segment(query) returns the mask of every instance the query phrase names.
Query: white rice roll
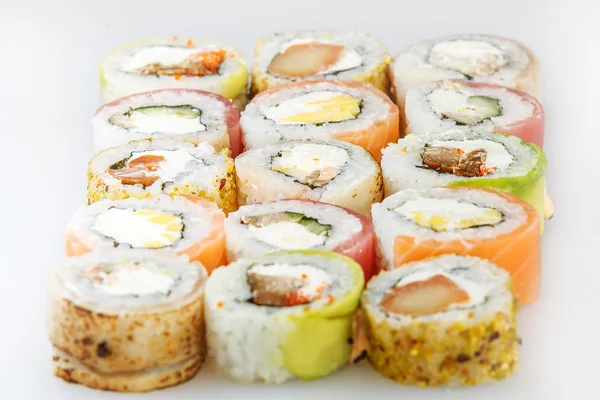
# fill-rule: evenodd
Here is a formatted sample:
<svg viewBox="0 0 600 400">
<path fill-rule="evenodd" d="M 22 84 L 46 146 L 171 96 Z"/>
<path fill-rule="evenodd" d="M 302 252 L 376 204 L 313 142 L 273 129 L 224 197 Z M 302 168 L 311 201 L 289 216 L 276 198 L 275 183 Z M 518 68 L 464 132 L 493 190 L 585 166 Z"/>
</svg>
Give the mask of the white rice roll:
<svg viewBox="0 0 600 400">
<path fill-rule="evenodd" d="M 187 257 L 177 257 L 167 253 L 142 250 L 117 250 L 106 253 L 90 253 L 80 257 L 70 257 L 59 264 L 50 274 L 48 313 L 48 334 L 56 354 L 53 358 L 55 374 L 67 381 L 80 383 L 93 388 L 118 391 L 146 391 L 174 385 L 185 381 L 194 376 L 203 363 L 207 352 L 203 314 L 203 288 L 208 274 L 199 262 L 190 263 Z"/>
<path fill-rule="evenodd" d="M 382 199 L 382 181 L 380 167 L 366 150 L 358 146 L 338 141 L 306 140 L 308 141 L 294 141 L 247 151 L 235 159 L 237 173 L 238 201 L 239 205 L 250 204 L 283 199 L 303 199 L 333 204 L 353 210 L 365 215 L 370 215 L 371 204 Z"/>
<path fill-rule="evenodd" d="M 279 383 L 295 377 L 308 380 L 323 377 L 333 372 L 348 362 L 351 349 L 352 319 L 364 282 L 363 274 L 360 266 L 349 258 L 334 253 L 310 250 L 276 252 L 256 260 L 242 259 L 214 271 L 206 285 L 205 308 L 209 349 L 220 371 L 238 381 L 262 381 L 266 383 Z"/>
</svg>

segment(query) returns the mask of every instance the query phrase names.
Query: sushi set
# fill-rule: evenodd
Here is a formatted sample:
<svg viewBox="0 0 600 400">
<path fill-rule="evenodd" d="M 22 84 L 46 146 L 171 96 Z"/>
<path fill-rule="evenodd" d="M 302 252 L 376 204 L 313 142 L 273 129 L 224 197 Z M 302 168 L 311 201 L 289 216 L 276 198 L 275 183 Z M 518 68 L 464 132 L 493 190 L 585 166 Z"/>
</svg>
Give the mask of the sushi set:
<svg viewBox="0 0 600 400">
<path fill-rule="evenodd" d="M 537 57 L 516 40 L 489 35 L 458 35 L 424 40 L 391 57 L 385 47 L 367 32 L 307 30 L 279 33 L 257 40 L 251 71 L 237 49 L 216 42 L 174 37 L 139 41 L 116 48 L 99 67 L 102 105 L 91 119 L 94 154 L 88 164 L 87 204 L 73 214 L 65 233 L 66 258 L 51 270 L 48 288 L 48 337 L 52 346 L 52 370 L 57 377 L 95 389 L 125 392 L 144 392 L 181 384 L 193 378 L 210 359 L 219 373 L 235 381 L 277 384 L 293 379 L 315 380 L 364 362 L 381 375 L 406 386 L 469 386 L 502 380 L 518 372 L 520 339 L 517 329 L 517 310 L 538 300 L 541 280 L 541 236 L 553 210 L 545 184 L 544 119 Z"/>
</svg>

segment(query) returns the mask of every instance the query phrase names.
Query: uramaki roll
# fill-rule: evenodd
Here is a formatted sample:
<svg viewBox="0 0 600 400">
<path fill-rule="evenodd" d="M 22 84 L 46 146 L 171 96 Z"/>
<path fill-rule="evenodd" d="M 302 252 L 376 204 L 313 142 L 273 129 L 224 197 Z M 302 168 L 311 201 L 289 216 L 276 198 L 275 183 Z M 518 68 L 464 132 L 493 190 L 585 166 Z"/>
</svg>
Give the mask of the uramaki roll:
<svg viewBox="0 0 600 400">
<path fill-rule="evenodd" d="M 80 257 L 70 257 L 50 272 L 48 334 L 55 352 L 53 362 L 55 375 L 69 382 L 74 382 L 98 389 L 131 392 L 141 392 L 176 385 L 193 377 L 203 364 L 207 352 L 203 313 L 203 290 L 207 275 L 203 266 L 196 262 L 190 263 L 187 258 L 141 250 L 117 250 L 105 253 L 90 253 Z"/>
<path fill-rule="evenodd" d="M 244 60 L 236 49 L 214 42 L 174 37 L 141 40 L 125 44 L 113 50 L 103 61 L 99 69 L 101 97 L 105 103 L 133 94 L 152 90 L 181 88 L 202 90 L 218 94 L 232 101 L 242 110 L 247 101 L 248 71 Z"/>
<path fill-rule="evenodd" d="M 364 32 L 348 31 L 303 30 L 278 33 L 260 39 L 255 43 L 254 54 L 255 59 L 252 69 L 252 90 L 255 94 L 262 91 L 298 81 L 314 79 L 357 81 L 371 84 L 383 91 L 387 91 L 389 87 L 387 72 L 390 58 L 384 46 L 369 34 Z"/>
<path fill-rule="evenodd" d="M 218 153 L 208 142 L 195 145 L 191 143 L 166 139 L 136 141 L 102 151 L 92 158 L 88 167 L 88 187 L 87 200 L 88 204 L 104 199 L 115 200 L 133 197 L 142 198 L 163 194 L 174 195 L 194 195 L 214 202 L 226 213 L 237 209 L 234 163 L 225 149 Z"/>
<path fill-rule="evenodd" d="M 541 254 L 538 212 L 528 203 L 516 196 L 500 192 L 474 188 L 460 188 L 438 187 L 422 190 L 402 190 L 385 199 L 382 203 L 374 204 L 372 214 L 380 252 L 379 264 L 385 269 L 399 268 L 413 261 L 418 261 L 434 256 L 445 254 L 469 255 L 487 259 L 510 273 L 518 301 L 522 304 L 531 304 L 539 297 L 541 278 Z"/>
<path fill-rule="evenodd" d="M 510 278 L 505 271 L 483 259 L 453 255 L 446 255 L 408 264 L 402 268 L 382 272 L 371 280 L 361 298 L 361 311 L 359 321 L 364 325 L 355 338 L 355 354 L 366 349 L 371 365 L 379 373 L 402 384 L 419 386 L 460 385 L 473 385 L 497 381 L 511 376 L 518 368 L 518 349 L 520 341 L 516 328 L 517 303 L 512 296 Z"/>
<path fill-rule="evenodd" d="M 224 222 L 225 215 L 214 203 L 195 196 L 178 196 L 172 197 L 163 195 L 146 199 L 102 200 L 79 209 L 72 218 L 67 228 L 66 237 L 66 256 L 77 256 L 92 251 L 106 252 L 124 248 L 145 249 L 158 249 L 188 256 L 193 261 L 199 261 L 205 266 L 209 273 L 218 266 L 226 264 Z"/>
<path fill-rule="evenodd" d="M 229 100 L 216 94 L 204 91 L 185 89 L 165 89 L 135 94 L 115 100 L 100 107 L 92 119 L 93 139 L 95 152 L 136 140 L 165 138 L 189 141 L 193 143 L 208 142 L 217 150 L 230 149 L 234 158 L 241 152 L 241 132 L 239 124 L 239 111 Z"/>
</svg>

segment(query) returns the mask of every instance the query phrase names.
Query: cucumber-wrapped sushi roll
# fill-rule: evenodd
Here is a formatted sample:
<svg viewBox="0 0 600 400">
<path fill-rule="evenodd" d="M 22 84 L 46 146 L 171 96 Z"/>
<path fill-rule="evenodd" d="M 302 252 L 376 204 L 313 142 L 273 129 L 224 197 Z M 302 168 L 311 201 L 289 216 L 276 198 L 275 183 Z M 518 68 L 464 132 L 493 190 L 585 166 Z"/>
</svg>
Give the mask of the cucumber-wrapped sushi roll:
<svg viewBox="0 0 600 400">
<path fill-rule="evenodd" d="M 118 250 L 111 252 L 96 252 L 66 259 L 50 273 L 48 316 L 48 335 L 54 350 L 53 362 L 54 374 L 68 382 L 74 382 L 98 389 L 128 392 L 141 392 L 176 385 L 193 377 L 203 364 L 207 351 L 204 326 L 203 291 L 207 273 L 200 263 L 188 261 L 187 257 L 177 257 L 164 253 L 139 250 Z"/>
<path fill-rule="evenodd" d="M 224 214 L 214 203 L 195 196 L 170 196 L 163 195 L 145 199 L 103 200 L 81 208 L 73 216 L 67 228 L 66 237 L 66 256 L 77 256 L 92 251 L 110 251 L 123 248 L 146 249 L 159 249 L 187 255 L 192 261 L 200 261 L 210 271 L 217 267 L 226 263 L 225 251 Z"/>
<path fill-rule="evenodd" d="M 239 205 L 251 204 L 284 199 L 303 199 L 338 205 L 369 216 L 371 204 L 382 199 L 382 181 L 380 167 L 367 151 L 358 146 L 338 141 L 313 141 L 294 141 L 247 151 L 236 158 L 235 163 L 237 174 L 238 198 Z"/>
<path fill-rule="evenodd" d="M 528 93 L 540 99 L 539 63 L 532 51 L 516 40 L 490 35 L 468 34 L 441 37 L 416 43 L 399 53 L 394 59 L 390 67 L 391 85 L 398 105 L 403 116 L 406 92 L 409 88 L 416 87 L 428 82 L 449 79 L 462 79 L 471 81 L 497 84 Z"/>
<path fill-rule="evenodd" d="M 255 260 L 241 259 L 215 271 L 207 283 L 205 298 L 205 310 L 209 348 L 219 369 L 232 378 L 241 381 L 262 381 L 266 383 L 280 383 L 294 377 L 307 380 L 320 378 L 332 373 L 348 362 L 351 350 L 352 320 L 364 282 L 363 273 L 360 266 L 350 258 L 335 253 L 309 250 L 277 252 Z"/>
<path fill-rule="evenodd" d="M 519 197 L 505 193 L 475 188 L 460 188 L 438 187 L 421 190 L 402 190 L 385 199 L 382 203 L 374 204 L 372 214 L 380 252 L 379 265 L 384 269 L 403 267 L 406 263 L 441 254 L 455 254 L 475 256 L 488 259 L 511 274 L 517 298 L 521 304 L 532 304 L 539 295 L 541 278 L 540 219 L 538 211 Z"/>
<path fill-rule="evenodd" d="M 99 73 L 101 96 L 104 103 L 133 94 L 152 90 L 181 88 L 202 90 L 218 94 L 231 100 L 242 109 L 247 100 L 248 71 L 244 60 L 236 49 L 215 42 L 175 37 L 135 41 L 121 46 L 112 51 L 101 64 Z"/>
<path fill-rule="evenodd" d="M 115 200 L 132 197 L 143 198 L 162 194 L 175 195 L 195 195 L 214 202 L 226 213 L 237 209 L 234 164 L 226 149 L 218 152 L 208 143 L 195 144 L 167 139 L 147 140 L 135 141 L 102 151 L 92 158 L 88 167 L 88 187 L 87 200 L 88 204 L 104 199 Z"/>
<path fill-rule="evenodd" d="M 512 294 L 509 274 L 483 258 L 447 255 L 409 264 L 405 267 L 383 272 L 371 280 L 361 298 L 361 314 L 365 329 L 355 339 L 355 343 L 367 352 L 370 362 L 374 369 L 384 376 L 403 384 L 420 386 L 459 385 L 473 385 L 501 380 L 513 374 L 518 369 L 518 349 L 520 342 L 516 329 L 517 304 Z"/>
<path fill-rule="evenodd" d="M 255 258 L 279 250 L 310 249 L 332 251 L 352 258 L 362 266 L 367 282 L 375 272 L 375 245 L 372 221 L 363 215 L 347 209 L 329 204 L 300 200 L 281 200 L 279 201 L 242 206 L 235 212 L 229 214 L 224 224 L 227 241 L 227 258 L 230 263 L 240 258 Z"/>
<path fill-rule="evenodd" d="M 399 110 L 385 94 L 370 85 L 358 82 L 321 81 L 300 82 L 264 92 L 255 97 L 242 114 L 240 121 L 243 133 L 243 144 L 246 149 L 262 148 L 267 145 L 272 145 L 291 140 L 320 139 L 336 139 L 359 145 L 371 153 L 376 160 L 380 160 L 382 148 L 399 138 Z"/>
<path fill-rule="evenodd" d="M 539 147 L 513 136 L 465 128 L 453 128 L 447 131 L 421 135 L 411 134 L 384 149 L 381 164 L 384 178 L 385 194 L 388 196 L 402 189 L 419 189 L 437 186 L 466 186 L 492 189 L 509 193 L 519 196 L 537 209 L 540 215 L 542 228 L 544 215 L 545 191 L 544 170 L 546 166 L 546 157 Z"/>
<path fill-rule="evenodd" d="M 387 91 L 389 87 L 387 72 L 390 58 L 385 47 L 368 33 L 352 31 L 303 30 L 278 33 L 258 40 L 255 45 L 254 52 L 255 59 L 252 70 L 252 90 L 255 94 L 262 91 L 294 82 L 308 79 L 349 80 L 369 83 L 383 91 Z"/>
<path fill-rule="evenodd" d="M 230 101 L 221 96 L 204 91 L 184 89 L 166 89 L 131 95 L 118 99 L 99 108 L 92 120 L 94 151 L 98 152 L 104 149 L 127 143 L 134 140 L 167 138 L 189 141 L 194 143 L 208 142 L 219 151 L 225 148 L 230 149 L 234 158 L 241 152 L 241 133 L 239 123 L 239 111 Z"/>
<path fill-rule="evenodd" d="M 526 93 L 494 84 L 456 80 L 444 80 L 425 84 L 417 88 L 409 89 L 406 98 L 405 112 L 407 128 L 405 133 L 427 133 L 447 130 L 457 126 L 465 126 L 481 128 L 486 130 L 514 135 L 525 141 L 531 142 L 542 148 L 544 135 L 544 113 L 541 104 L 532 96 Z"/>
</svg>

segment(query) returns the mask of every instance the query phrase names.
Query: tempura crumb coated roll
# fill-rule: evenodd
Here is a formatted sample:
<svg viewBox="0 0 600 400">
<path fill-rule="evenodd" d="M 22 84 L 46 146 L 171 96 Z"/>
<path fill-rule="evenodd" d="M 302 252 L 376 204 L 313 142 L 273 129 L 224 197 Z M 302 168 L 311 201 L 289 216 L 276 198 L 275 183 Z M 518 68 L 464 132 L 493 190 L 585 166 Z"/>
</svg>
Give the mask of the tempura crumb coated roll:
<svg viewBox="0 0 600 400">
<path fill-rule="evenodd" d="M 104 149 L 127 143 L 134 140 L 167 138 L 189 141 L 193 143 L 207 142 L 219 151 L 226 148 L 231 150 L 233 158 L 241 152 L 241 133 L 239 123 L 239 111 L 229 100 L 216 94 L 204 91 L 185 89 L 166 89 L 130 95 L 106 104 L 99 108 L 92 119 L 94 149 L 96 153 Z"/>
<path fill-rule="evenodd" d="M 207 352 L 203 311 L 203 290 L 207 275 L 203 266 L 196 262 L 190 263 L 186 257 L 177 257 L 164 253 L 139 250 L 118 250 L 105 253 L 90 253 L 80 257 L 69 257 L 50 273 L 48 313 L 48 334 L 54 349 L 53 363 L 55 375 L 69 382 L 79 383 L 97 389 L 130 392 L 142 392 L 179 384 L 193 377 L 203 364 Z"/>
<path fill-rule="evenodd" d="M 528 93 L 539 99 L 541 90 L 539 62 L 531 50 L 515 40 L 491 35 L 467 34 L 465 35 L 452 35 L 424 41 L 415 44 L 402 51 L 395 57 L 390 66 L 391 84 L 401 115 L 404 115 L 406 93 L 408 89 L 419 86 L 427 82 L 448 79 L 462 79 L 471 81 L 496 84 Z M 404 132 L 404 123 L 401 123 L 401 132 Z"/>
<path fill-rule="evenodd" d="M 517 195 L 535 207 L 540 215 L 540 225 L 543 230 L 545 188 L 544 171 L 547 164 L 545 156 L 539 147 L 513 136 L 488 132 L 484 130 L 462 127 L 445 131 L 419 135 L 411 134 L 384 149 L 381 165 L 384 178 L 385 193 L 386 197 L 402 189 L 421 189 L 437 186 L 465 186 L 492 189 Z"/>
<path fill-rule="evenodd" d="M 359 145 L 371 153 L 376 160 L 380 161 L 381 151 L 388 143 L 397 141 L 399 137 L 399 116 L 398 109 L 384 93 L 370 85 L 359 82 L 345 82 L 316 80 L 296 83 L 264 92 L 255 97 L 242 114 L 240 121 L 243 134 L 242 141 L 246 149 L 253 149 L 293 140 L 318 139 L 336 139 Z"/>
<path fill-rule="evenodd" d="M 338 141 L 309 140 L 309 141 L 294 141 L 247 151 L 236 158 L 235 163 L 237 173 L 238 201 L 239 205 L 251 204 L 284 199 L 303 199 L 338 205 L 369 216 L 371 204 L 382 199 L 382 181 L 379 166 L 367 151 L 358 146 Z"/>
<path fill-rule="evenodd" d="M 255 59 L 252 70 L 252 90 L 255 94 L 265 90 L 302 80 L 317 79 L 356 81 L 369 83 L 383 91 L 387 91 L 389 87 L 387 72 L 390 57 L 383 45 L 368 33 L 352 31 L 303 30 L 278 33 L 260 39 L 256 42 L 254 52 Z"/>
<path fill-rule="evenodd" d="M 511 274 L 517 298 L 521 304 L 531 304 L 539 297 L 541 278 L 541 255 L 538 212 L 524 200 L 510 194 L 475 188 L 459 188 L 440 187 L 421 190 L 406 190 L 400 191 L 373 206 L 373 220 L 380 250 L 380 267 L 387 269 L 402 267 L 407 263 L 442 254 L 454 254 L 475 256 L 487 259 Z"/>
<path fill-rule="evenodd" d="M 238 51 L 231 47 L 214 42 L 184 38 L 172 37 L 141 40 L 125 44 L 113 50 L 102 63 L 99 70 L 101 97 L 105 103 L 133 94 L 152 90 L 181 88 L 202 90 L 218 94 L 232 101 L 242 110 L 247 100 L 248 71 L 244 60 Z"/>
<path fill-rule="evenodd" d="M 230 263 L 240 258 L 256 258 L 268 253 L 280 250 L 310 249 L 332 251 L 352 258 L 362 266 L 367 282 L 375 272 L 375 239 L 372 221 L 363 215 L 347 209 L 333 205 L 303 200 L 282 200 L 274 202 L 269 202 L 244 206 L 229 215 L 224 224 L 227 241 L 227 258 Z"/>
<path fill-rule="evenodd" d="M 407 127 L 405 132 L 420 134 L 446 130 L 458 126 L 469 126 L 512 135 L 542 147 L 544 136 L 544 113 L 543 108 L 537 99 L 529 94 L 494 84 L 456 80 L 434 81 L 409 90 L 406 97 L 405 114 Z"/>
<path fill-rule="evenodd" d="M 520 342 L 516 329 L 517 304 L 512 294 L 510 279 L 507 273 L 486 260 L 473 257 L 447 255 L 409 264 L 405 267 L 383 272 L 371 280 L 361 298 L 361 312 L 365 331 L 354 342 L 366 350 L 371 364 L 379 373 L 402 384 L 421 386 L 457 385 L 475 385 L 504 379 L 515 373 L 518 367 L 518 349 Z"/>
<path fill-rule="evenodd" d="M 115 200 L 133 197 L 142 198 L 163 194 L 174 195 L 192 195 L 201 197 L 214 202 L 226 213 L 237 209 L 234 163 L 225 149 L 218 153 L 208 142 L 195 145 L 191 143 L 165 139 L 135 141 L 102 151 L 92 158 L 88 167 L 88 187 L 87 200 L 88 204 L 104 199 Z"/>
<path fill-rule="evenodd" d="M 351 350 L 352 317 L 357 307 L 364 280 L 361 267 L 351 259 L 334 253 L 310 250 L 276 252 L 255 260 L 241 259 L 215 271 L 206 285 L 205 306 L 208 342 L 211 354 L 215 359 L 218 369 L 237 381 L 261 381 L 267 383 L 280 383 L 295 377 L 307 380 L 320 378 L 332 373 L 348 362 Z"/>
<path fill-rule="evenodd" d="M 195 196 L 179 196 L 171 197 L 162 195 L 145 199 L 105 200 L 97 202 L 79 209 L 72 218 L 67 228 L 66 239 L 66 256 L 77 256 L 92 251 L 106 252 L 126 248 L 149 249 L 159 249 L 186 255 L 193 261 L 199 261 L 206 267 L 209 273 L 217 267 L 226 263 L 225 246 L 225 236 L 223 225 L 225 216 L 215 203 Z"/>
</svg>

